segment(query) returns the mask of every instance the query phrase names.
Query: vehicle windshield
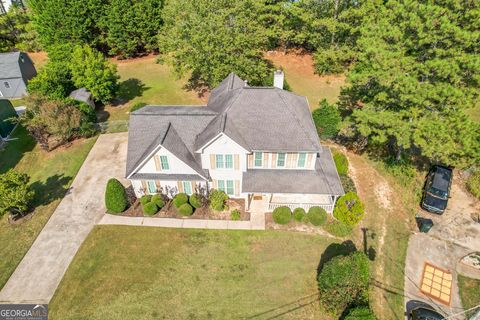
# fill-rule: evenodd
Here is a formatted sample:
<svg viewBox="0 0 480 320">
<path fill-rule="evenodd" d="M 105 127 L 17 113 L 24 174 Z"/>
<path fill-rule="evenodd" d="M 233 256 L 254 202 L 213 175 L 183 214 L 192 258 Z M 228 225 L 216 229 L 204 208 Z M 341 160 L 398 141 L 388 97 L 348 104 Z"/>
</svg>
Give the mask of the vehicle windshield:
<svg viewBox="0 0 480 320">
<path fill-rule="evenodd" d="M 432 195 L 436 197 L 440 198 L 444 200 L 447 200 L 448 197 L 447 192 L 443 191 L 433 187 L 430 187 L 427 192 Z"/>
</svg>

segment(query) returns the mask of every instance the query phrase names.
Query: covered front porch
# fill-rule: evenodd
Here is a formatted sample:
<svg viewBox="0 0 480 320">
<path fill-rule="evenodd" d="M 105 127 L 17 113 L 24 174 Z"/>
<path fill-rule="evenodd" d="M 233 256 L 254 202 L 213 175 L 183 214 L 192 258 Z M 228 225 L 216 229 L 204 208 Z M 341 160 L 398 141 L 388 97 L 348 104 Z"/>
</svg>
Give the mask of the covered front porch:
<svg viewBox="0 0 480 320">
<path fill-rule="evenodd" d="M 319 206 L 329 213 L 333 213 L 333 209 L 337 198 L 337 196 L 322 194 L 303 194 L 259 193 L 248 193 L 246 197 L 247 210 L 253 210 L 257 211 L 270 212 L 279 207 L 284 206 L 289 207 L 292 211 L 296 208 L 302 208 L 307 211 L 314 206 Z"/>
</svg>

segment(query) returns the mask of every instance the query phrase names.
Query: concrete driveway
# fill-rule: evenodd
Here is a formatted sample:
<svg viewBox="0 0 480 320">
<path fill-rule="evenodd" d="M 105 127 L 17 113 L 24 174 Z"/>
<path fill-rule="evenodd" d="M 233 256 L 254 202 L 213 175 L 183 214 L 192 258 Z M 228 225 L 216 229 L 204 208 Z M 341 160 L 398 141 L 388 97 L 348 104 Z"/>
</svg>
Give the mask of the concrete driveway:
<svg viewBox="0 0 480 320">
<path fill-rule="evenodd" d="M 446 212 L 442 216 L 420 211 L 421 216 L 434 220 L 434 226 L 427 234 L 417 233 L 410 237 L 407 253 L 405 272 L 405 303 L 412 300 L 425 302 L 437 309 L 445 316 L 456 314 L 463 311 L 458 289 L 457 275 L 460 269 L 459 260 L 469 253 L 480 250 L 480 224 L 472 219 L 476 213 L 480 213 L 480 207 L 479 202 L 465 190 L 461 181 L 455 176 L 450 199 Z M 451 303 L 447 306 L 427 296 L 420 292 L 420 284 L 425 261 L 451 272 L 453 277 Z M 450 319 L 464 319 L 463 315 Z"/>
<path fill-rule="evenodd" d="M 0 293 L 0 303 L 48 303 L 51 299 L 65 272 L 80 246 L 95 224 L 103 215 L 105 211 L 104 202 L 104 191 L 107 180 L 112 177 L 124 177 L 127 145 L 127 133 L 112 134 L 102 135 L 101 134 L 78 173 L 68 193 L 63 199 L 33 244 Z"/>
</svg>

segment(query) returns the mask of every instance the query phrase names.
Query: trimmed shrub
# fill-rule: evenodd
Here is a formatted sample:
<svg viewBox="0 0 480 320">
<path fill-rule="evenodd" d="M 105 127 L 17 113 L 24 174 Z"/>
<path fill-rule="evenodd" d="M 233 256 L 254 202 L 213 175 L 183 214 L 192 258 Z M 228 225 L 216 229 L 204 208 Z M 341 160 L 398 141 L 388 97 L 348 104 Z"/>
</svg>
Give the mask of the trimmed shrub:
<svg viewBox="0 0 480 320">
<path fill-rule="evenodd" d="M 149 216 L 151 216 L 157 213 L 159 209 L 156 204 L 152 202 L 145 203 L 147 204 L 142 205 L 142 208 L 144 215 Z"/>
<path fill-rule="evenodd" d="M 371 309 L 367 306 L 359 306 L 353 308 L 349 310 L 347 316 L 343 319 L 346 320 L 376 320 L 376 318 L 374 314 Z"/>
<path fill-rule="evenodd" d="M 197 209 L 203 206 L 204 202 L 204 199 L 202 195 L 196 194 L 192 194 L 189 198 L 189 202 L 192 207 L 196 209 Z"/>
<path fill-rule="evenodd" d="M 155 203 L 159 209 L 163 208 L 165 204 L 163 198 L 161 194 L 156 194 L 151 197 L 151 202 Z"/>
<path fill-rule="evenodd" d="M 304 220 L 306 213 L 304 209 L 302 208 L 295 208 L 293 212 L 293 216 L 294 220 L 298 222 L 302 222 Z"/>
<path fill-rule="evenodd" d="M 369 269 L 369 262 L 367 256 L 362 252 L 355 252 L 347 256 L 338 256 L 325 263 L 321 271 L 318 276 L 318 282 L 320 301 L 323 307 L 329 312 L 336 315 L 341 314 L 348 306 L 357 305 L 366 305 L 368 301 Z"/>
<path fill-rule="evenodd" d="M 150 195 L 143 195 L 139 200 L 141 204 L 141 205 L 145 205 L 147 203 L 151 202 L 152 196 Z"/>
<path fill-rule="evenodd" d="M 124 211 L 127 207 L 128 203 L 127 195 L 124 186 L 117 179 L 113 178 L 108 180 L 105 193 L 105 204 L 108 211 L 112 213 L 120 213 Z"/>
<path fill-rule="evenodd" d="M 330 104 L 324 99 L 320 101 L 319 108 L 313 111 L 312 116 L 319 136 L 323 139 L 327 139 L 335 137 L 340 129 L 341 119 L 340 113 L 338 109 L 335 105 Z"/>
<path fill-rule="evenodd" d="M 349 192 L 344 195 L 338 199 L 334 211 L 334 217 L 345 224 L 350 226 L 354 226 L 358 224 L 362 220 L 364 216 L 364 205 L 360 200 L 357 194 L 353 192 Z"/>
<path fill-rule="evenodd" d="M 182 205 L 185 204 L 187 204 L 188 200 L 188 195 L 184 193 L 179 193 L 173 198 L 172 202 L 175 207 L 178 208 Z"/>
<path fill-rule="evenodd" d="M 282 224 L 282 225 L 286 224 L 290 222 L 292 218 L 292 213 L 289 207 L 283 206 L 275 209 L 274 208 L 273 215 L 273 220 L 278 224 Z"/>
<path fill-rule="evenodd" d="M 209 195 L 210 206 L 213 210 L 217 211 L 221 211 L 225 210 L 225 202 L 228 198 L 228 196 L 225 192 L 218 190 L 212 189 Z"/>
<path fill-rule="evenodd" d="M 323 226 L 324 230 L 331 234 L 331 235 L 339 237 L 345 237 L 351 234 L 353 228 L 339 221 L 335 220 L 332 220 L 334 221 L 329 222 Z"/>
<path fill-rule="evenodd" d="M 189 216 L 193 214 L 193 209 L 191 205 L 187 203 L 184 203 L 178 208 L 178 212 L 183 216 Z"/>
<path fill-rule="evenodd" d="M 347 175 L 340 175 L 340 179 L 345 192 L 345 193 L 352 192 L 356 193 L 357 191 L 354 183 L 352 179 Z"/>
<path fill-rule="evenodd" d="M 327 213 L 323 208 L 316 206 L 309 208 L 309 210 L 307 216 L 309 222 L 316 226 L 319 226 L 325 224 L 327 217 Z"/>
<path fill-rule="evenodd" d="M 230 213 L 230 216 L 231 220 L 237 221 L 241 219 L 241 214 L 239 210 L 236 209 L 234 210 Z"/>
<path fill-rule="evenodd" d="M 348 167 L 349 165 L 347 157 L 342 153 L 338 152 L 334 152 L 333 155 L 333 160 L 334 160 L 337 171 L 340 176 L 346 176 L 348 173 Z"/>
<path fill-rule="evenodd" d="M 480 199 L 480 169 L 478 169 L 468 178 L 467 183 L 467 187 L 470 192 L 477 198 Z"/>
<path fill-rule="evenodd" d="M 130 112 L 133 112 L 138 110 L 142 108 L 147 105 L 147 104 L 143 102 L 139 102 L 135 104 L 130 108 Z"/>
</svg>

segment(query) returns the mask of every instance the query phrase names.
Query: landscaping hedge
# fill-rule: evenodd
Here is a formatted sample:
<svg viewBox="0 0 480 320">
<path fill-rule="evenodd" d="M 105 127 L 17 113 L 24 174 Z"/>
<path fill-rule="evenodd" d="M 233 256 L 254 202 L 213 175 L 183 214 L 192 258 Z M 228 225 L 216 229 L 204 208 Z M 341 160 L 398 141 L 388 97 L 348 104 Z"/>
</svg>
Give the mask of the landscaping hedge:
<svg viewBox="0 0 480 320">
<path fill-rule="evenodd" d="M 151 197 L 151 202 L 155 203 L 159 209 L 163 208 L 165 204 L 163 198 L 161 194 L 156 194 Z"/>
<path fill-rule="evenodd" d="M 345 192 L 345 193 L 352 192 L 357 192 L 355 185 L 352 179 L 347 175 L 340 175 L 340 180 Z"/>
<path fill-rule="evenodd" d="M 323 208 L 316 206 L 310 208 L 307 215 L 309 222 L 316 226 L 319 226 L 325 224 L 327 217 L 327 213 Z"/>
<path fill-rule="evenodd" d="M 178 208 L 184 204 L 186 204 L 188 201 L 188 195 L 184 193 L 179 193 L 173 198 L 172 202 L 175 207 Z"/>
<path fill-rule="evenodd" d="M 156 204 L 152 202 L 149 202 L 143 205 L 142 206 L 143 213 L 148 216 L 151 216 L 157 213 L 159 209 Z"/>
<path fill-rule="evenodd" d="M 225 201 L 228 200 L 228 196 L 225 192 L 218 190 L 213 189 L 215 190 L 211 190 L 209 197 L 210 202 L 210 206 L 213 210 L 217 211 L 221 211 L 225 210 Z"/>
<path fill-rule="evenodd" d="M 273 219 L 276 223 L 281 224 L 286 224 L 290 222 L 292 218 L 292 213 L 289 207 L 283 206 L 275 209 L 274 208 L 273 215 Z"/>
<path fill-rule="evenodd" d="M 364 206 L 356 193 L 352 192 L 349 192 L 344 195 L 338 199 L 336 205 L 334 209 L 334 217 L 345 224 L 350 226 L 354 226 L 358 224 L 362 220 L 364 216 Z"/>
<path fill-rule="evenodd" d="M 145 205 L 147 203 L 151 202 L 152 196 L 150 195 L 143 195 L 139 200 L 141 204 L 141 205 Z"/>
<path fill-rule="evenodd" d="M 341 119 L 340 113 L 338 109 L 335 105 L 329 104 L 324 98 L 319 104 L 319 108 L 315 109 L 312 114 L 313 119 L 319 136 L 323 139 L 328 139 L 336 136 L 338 132 L 340 127 Z"/>
<path fill-rule="evenodd" d="M 306 213 L 304 209 L 302 208 L 295 208 L 293 212 L 293 216 L 294 220 L 298 222 L 302 222 L 304 220 Z"/>
<path fill-rule="evenodd" d="M 239 210 L 237 209 L 233 210 L 230 214 L 231 221 L 232 220 L 237 221 L 241 219 L 241 214 Z"/>
<path fill-rule="evenodd" d="M 178 208 L 179 213 L 183 216 L 189 216 L 193 214 L 193 209 L 191 205 L 187 203 L 183 204 Z"/>
<path fill-rule="evenodd" d="M 329 222 L 323 226 L 324 230 L 333 235 L 339 237 L 345 237 L 351 234 L 353 228 L 339 221 L 335 220 L 334 220 L 330 222 Z"/>
<path fill-rule="evenodd" d="M 333 159 L 335 163 L 338 174 L 346 176 L 348 173 L 348 169 L 349 165 L 347 157 L 342 153 L 337 151 L 333 153 Z"/>
<path fill-rule="evenodd" d="M 112 213 L 120 213 L 124 211 L 127 207 L 128 201 L 125 189 L 123 185 L 116 179 L 112 177 L 107 183 L 105 194 L 105 204 L 108 211 Z"/>
<path fill-rule="evenodd" d="M 192 194 L 189 198 L 189 202 L 192 207 L 197 209 L 203 206 L 204 201 L 203 200 L 203 196 L 196 194 Z"/>
<path fill-rule="evenodd" d="M 349 310 L 347 316 L 343 319 L 346 320 L 376 320 L 376 318 L 374 314 L 371 309 L 367 306 L 359 306 L 353 308 Z"/>
</svg>

